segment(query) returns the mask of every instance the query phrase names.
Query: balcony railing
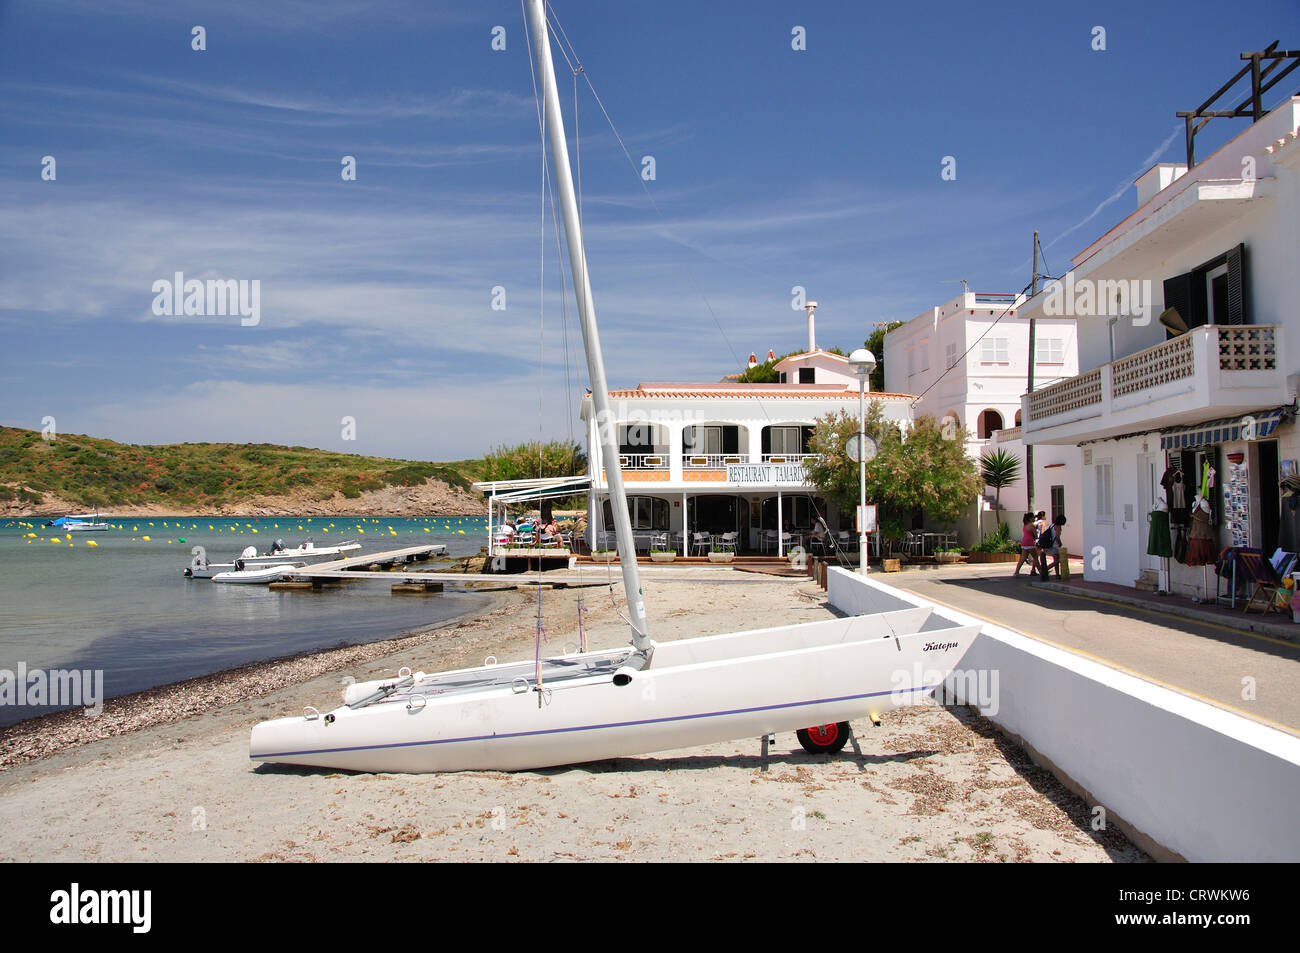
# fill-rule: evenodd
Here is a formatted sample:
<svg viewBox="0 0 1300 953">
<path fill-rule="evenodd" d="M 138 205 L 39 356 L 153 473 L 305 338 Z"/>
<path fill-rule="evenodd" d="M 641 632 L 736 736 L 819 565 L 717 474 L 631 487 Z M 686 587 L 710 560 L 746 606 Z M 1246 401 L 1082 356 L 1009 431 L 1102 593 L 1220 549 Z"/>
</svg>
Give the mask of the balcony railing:
<svg viewBox="0 0 1300 953">
<path fill-rule="evenodd" d="M 1276 339 L 1276 328 L 1272 326 L 1220 326 L 1218 336 L 1219 364 L 1221 370 L 1227 371 L 1248 370 L 1275 370 L 1277 366 Z"/>
<path fill-rule="evenodd" d="M 810 459 L 815 459 L 820 455 L 805 453 L 784 453 L 772 454 L 763 454 L 761 458 L 762 462 L 767 463 L 785 464 L 800 463 Z"/>
<path fill-rule="evenodd" d="M 1183 334 L 1164 343 L 1114 362 L 1112 373 L 1112 397 L 1118 397 L 1174 381 L 1195 376 L 1193 339 L 1190 334 Z"/>
<path fill-rule="evenodd" d="M 744 455 L 734 453 L 730 454 L 687 454 L 682 457 L 683 470 L 723 469 L 729 464 L 738 464 L 747 462 Z"/>
<path fill-rule="evenodd" d="M 1026 402 L 1028 434 L 1075 423 L 1073 434 L 1123 432 L 1125 426 L 1161 427 L 1198 411 L 1231 413 L 1285 399 L 1285 378 L 1278 361 L 1280 330 L 1277 325 L 1207 325 L 1028 395 Z"/>
<path fill-rule="evenodd" d="M 1100 368 L 1029 394 L 1027 418 L 1031 421 L 1038 421 L 1101 403 L 1102 397 Z"/>
<path fill-rule="evenodd" d="M 638 454 L 621 454 L 619 460 L 620 468 L 624 470 L 669 470 L 669 454 L 654 454 L 640 453 Z"/>
</svg>

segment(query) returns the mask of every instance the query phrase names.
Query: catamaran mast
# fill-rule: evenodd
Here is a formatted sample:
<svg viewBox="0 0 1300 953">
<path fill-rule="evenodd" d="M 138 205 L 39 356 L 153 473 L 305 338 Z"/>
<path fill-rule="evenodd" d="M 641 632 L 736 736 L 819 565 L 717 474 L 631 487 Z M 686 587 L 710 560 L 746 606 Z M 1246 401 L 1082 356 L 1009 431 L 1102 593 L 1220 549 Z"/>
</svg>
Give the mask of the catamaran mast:
<svg viewBox="0 0 1300 953">
<path fill-rule="evenodd" d="M 585 254 L 551 52 L 544 0 L 526 0 L 542 94 L 554 176 L 560 200 L 590 379 L 597 432 L 606 471 L 623 581 L 633 630 L 633 642 L 638 651 L 648 653 L 651 649 L 629 513 L 619 459 L 617 424 L 609 405 L 608 390 L 586 266 Z"/>
</svg>

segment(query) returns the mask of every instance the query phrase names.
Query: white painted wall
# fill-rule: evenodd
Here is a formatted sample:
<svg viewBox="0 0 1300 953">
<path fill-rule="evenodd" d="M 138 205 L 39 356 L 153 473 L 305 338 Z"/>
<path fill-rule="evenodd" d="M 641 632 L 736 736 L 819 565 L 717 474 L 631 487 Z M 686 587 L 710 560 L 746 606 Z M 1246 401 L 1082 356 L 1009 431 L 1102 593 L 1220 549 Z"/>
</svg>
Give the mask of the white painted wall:
<svg viewBox="0 0 1300 953">
<path fill-rule="evenodd" d="M 959 625 L 982 624 L 982 630 L 960 665 L 960 669 L 998 672 L 997 708 L 981 711 L 1008 734 L 1022 740 L 1092 801 L 1165 850 L 1195 862 L 1294 862 L 1300 859 L 1300 824 L 1295 823 L 1294 794 L 1300 784 L 1300 739 L 1237 715 L 953 609 L 940 606 L 867 577 L 832 567 L 828 572 L 828 599 L 837 609 L 855 615 L 902 607 L 897 604 L 934 606 L 936 614 Z"/>
</svg>

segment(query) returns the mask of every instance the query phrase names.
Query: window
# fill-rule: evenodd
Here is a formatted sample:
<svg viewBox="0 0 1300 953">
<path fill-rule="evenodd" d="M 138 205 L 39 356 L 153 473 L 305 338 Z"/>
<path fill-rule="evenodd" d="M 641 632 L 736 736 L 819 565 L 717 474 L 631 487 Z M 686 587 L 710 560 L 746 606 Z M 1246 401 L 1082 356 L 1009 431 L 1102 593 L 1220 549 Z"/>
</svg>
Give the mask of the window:
<svg viewBox="0 0 1300 953">
<path fill-rule="evenodd" d="M 725 452 L 723 448 L 723 428 L 719 426 L 691 426 L 684 429 L 683 440 L 687 452 L 699 454 L 719 454 Z"/>
<path fill-rule="evenodd" d="M 1063 339 L 1055 338 L 1036 338 L 1036 354 L 1035 359 L 1037 364 L 1064 364 L 1065 356 L 1065 347 Z"/>
<path fill-rule="evenodd" d="M 956 342 L 946 344 L 945 351 L 945 369 L 954 367 L 958 360 L 958 346 Z"/>
<path fill-rule="evenodd" d="M 627 497 L 628 509 L 633 529 L 650 530 L 665 530 L 669 529 L 668 504 L 666 500 L 642 496 Z M 609 531 L 613 531 L 614 525 L 610 501 L 606 499 L 603 504 L 604 528 Z"/>
<path fill-rule="evenodd" d="M 922 372 L 928 372 L 930 369 L 930 359 L 929 361 L 930 348 L 928 340 L 920 342 L 920 368 Z"/>
<path fill-rule="evenodd" d="M 815 368 L 809 367 L 799 368 L 799 384 L 811 384 L 815 383 Z"/>
<path fill-rule="evenodd" d="M 1096 486 L 1096 517 L 1098 522 L 1113 523 L 1114 519 L 1113 502 L 1113 459 L 1108 458 L 1103 460 L 1097 460 L 1095 464 Z"/>
<path fill-rule="evenodd" d="M 1235 325 L 1251 323 L 1248 290 L 1247 257 L 1244 244 L 1240 244 L 1216 258 L 1204 263 L 1191 271 L 1165 280 L 1163 286 L 1165 308 L 1175 308 L 1189 329 L 1208 324 Z M 1168 330 L 1168 336 L 1175 336 L 1174 330 Z"/>
<path fill-rule="evenodd" d="M 769 432 L 770 447 L 769 454 L 796 454 L 801 452 L 801 427 L 772 427 Z"/>
<path fill-rule="evenodd" d="M 1207 305 L 1207 318 L 1209 324 L 1227 323 L 1226 318 L 1229 310 L 1228 295 L 1228 266 L 1224 264 L 1207 273 L 1205 277 L 1205 289 Z"/>
<path fill-rule="evenodd" d="M 1008 349 L 1008 342 L 1006 338 L 992 338 L 986 337 L 981 342 L 982 346 L 981 363 L 986 364 L 1009 364 Z"/>
<path fill-rule="evenodd" d="M 619 425 L 619 434 L 620 454 L 633 454 L 654 452 L 655 446 L 655 426 L 647 422 Z"/>
<path fill-rule="evenodd" d="M 1050 515 L 1054 523 L 1057 516 L 1061 516 L 1065 515 L 1065 497 L 1063 485 L 1053 485 L 1050 489 Z"/>
<path fill-rule="evenodd" d="M 908 374 L 909 378 L 915 375 L 915 350 L 909 349 L 907 353 L 907 358 Z"/>
</svg>

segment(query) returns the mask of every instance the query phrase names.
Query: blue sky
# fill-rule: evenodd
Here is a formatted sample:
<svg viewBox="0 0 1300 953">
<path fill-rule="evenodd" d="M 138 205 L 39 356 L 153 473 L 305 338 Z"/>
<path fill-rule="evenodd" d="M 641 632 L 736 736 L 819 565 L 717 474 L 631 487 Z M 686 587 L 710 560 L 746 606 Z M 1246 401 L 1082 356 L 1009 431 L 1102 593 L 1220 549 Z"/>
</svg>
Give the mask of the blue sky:
<svg viewBox="0 0 1300 953">
<path fill-rule="evenodd" d="M 518 2 L 134 2 L 0 2 L 0 188 L 0 340 L 0 423 L 37 428 L 51 415 L 60 429 L 134 442 L 263 441 L 425 459 L 472 456 L 497 443 L 581 433 L 575 406 L 586 378 L 580 352 L 567 375 L 554 235 L 540 241 L 541 155 L 524 25 Z M 642 4 L 554 0 L 554 10 L 634 158 L 653 155 L 657 179 L 641 185 L 583 83 L 578 104 L 587 246 L 610 383 L 719 378 L 752 351 L 789 350 L 804 342 L 804 316 L 789 307 L 795 284 L 818 300 L 818 343 L 855 346 L 879 320 L 908 318 L 961 290 L 1018 291 L 1028 280 L 1031 232 L 1038 227 L 1053 272 L 1135 206 L 1130 181 L 1152 162 L 1183 157 L 1180 110 L 1196 107 L 1238 68 L 1240 50 L 1300 45 L 1300 4 L 1262 1 L 1241 17 L 1212 2 L 916 4 L 730 2 Z M 154 316 L 152 284 L 182 271 L 186 277 L 260 280 L 261 323 L 245 328 L 236 316 Z M 1204 156 L 1246 120 L 1215 120 L 1197 144 Z M 573 130 L 572 80 L 558 56 L 563 105 Z M 357 181 L 340 179 L 342 156 L 357 157 Z M 957 179 L 941 181 L 943 156 L 957 158 Z M 205 27 L 207 50 L 191 50 L 192 26 Z M 806 27 L 807 50 L 790 49 L 794 26 Z M 494 26 L 506 27 L 506 51 L 491 50 Z M 341 417 L 355 417 L 356 440 L 342 440 Z M 506 288 L 506 310 L 491 310 L 493 287 Z M 1106 28 L 1106 51 L 1090 49 L 1096 25 Z M 45 155 L 56 158 L 57 179 L 41 180 Z M 547 297 L 538 289 L 544 254 Z"/>
</svg>

